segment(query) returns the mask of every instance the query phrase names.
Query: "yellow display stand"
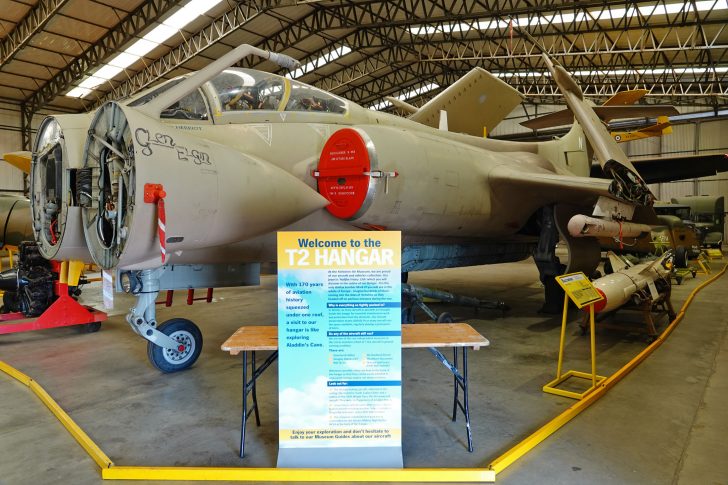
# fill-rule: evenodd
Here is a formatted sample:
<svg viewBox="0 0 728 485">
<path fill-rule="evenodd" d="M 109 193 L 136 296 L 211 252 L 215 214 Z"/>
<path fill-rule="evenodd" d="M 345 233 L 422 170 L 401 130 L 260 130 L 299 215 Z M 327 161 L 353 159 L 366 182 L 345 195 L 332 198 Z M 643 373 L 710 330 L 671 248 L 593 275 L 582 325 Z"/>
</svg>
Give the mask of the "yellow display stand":
<svg viewBox="0 0 728 485">
<path fill-rule="evenodd" d="M 544 392 L 579 400 L 583 399 L 586 395 L 593 391 L 607 378 L 596 374 L 596 368 L 595 331 L 594 304 L 603 300 L 603 296 L 594 287 L 584 273 L 579 272 L 556 277 L 557 282 L 565 291 L 559 351 L 556 378 L 542 387 Z M 591 365 L 591 373 L 572 370 L 562 373 L 566 328 L 569 302 L 570 298 L 579 309 L 589 306 Z M 582 393 L 556 388 L 572 377 L 591 381 L 591 386 Z"/>
<path fill-rule="evenodd" d="M 709 259 L 721 259 L 723 258 L 723 254 L 721 250 L 713 248 L 714 249 L 709 249 L 705 250 L 706 253 Z"/>
<path fill-rule="evenodd" d="M 706 274 L 706 275 L 711 273 L 711 270 L 710 265 L 707 259 L 703 257 L 702 253 L 696 261 L 700 269 L 696 271 L 697 273 Z"/>
<path fill-rule="evenodd" d="M 6 251 L 9 267 L 11 270 L 14 266 L 14 253 L 16 249 L 16 248 L 6 245 L 3 249 Z M 0 271 L 4 270 L 3 266 L 3 262 L 2 262 L 5 257 L 0 257 Z"/>
</svg>

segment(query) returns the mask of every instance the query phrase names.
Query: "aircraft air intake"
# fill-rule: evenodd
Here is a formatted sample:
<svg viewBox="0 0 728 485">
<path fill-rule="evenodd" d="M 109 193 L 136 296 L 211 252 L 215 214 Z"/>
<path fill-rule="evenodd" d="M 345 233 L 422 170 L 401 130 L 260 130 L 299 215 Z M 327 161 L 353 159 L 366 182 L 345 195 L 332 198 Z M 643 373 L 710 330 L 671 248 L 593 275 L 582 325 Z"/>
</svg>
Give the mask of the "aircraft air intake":
<svg viewBox="0 0 728 485">
<path fill-rule="evenodd" d="M 71 259 L 91 261 L 83 234 L 80 209 L 77 204 L 75 189 L 75 175 L 82 162 L 81 150 L 90 118 L 90 114 L 70 114 L 64 115 L 49 116 L 42 121 L 34 142 L 30 176 L 30 199 L 33 230 L 40 252 L 45 258 L 58 260 Z"/>
<path fill-rule="evenodd" d="M 110 101 L 99 109 L 91 124 L 86 142 L 84 168 L 77 177 L 85 236 L 94 261 L 103 268 L 147 269 L 163 265 L 160 248 L 165 248 L 167 264 L 185 264 L 187 251 L 222 246 L 246 240 L 290 224 L 325 206 L 328 202 L 303 182 L 274 165 L 223 145 L 186 133 L 164 124 L 131 107 Z M 155 187 L 155 194 L 163 194 L 166 217 L 159 218 L 159 195 L 149 194 L 150 187 Z M 164 244 L 160 244 L 159 234 L 164 234 Z M 159 231 L 162 219 L 166 230 Z"/>
</svg>

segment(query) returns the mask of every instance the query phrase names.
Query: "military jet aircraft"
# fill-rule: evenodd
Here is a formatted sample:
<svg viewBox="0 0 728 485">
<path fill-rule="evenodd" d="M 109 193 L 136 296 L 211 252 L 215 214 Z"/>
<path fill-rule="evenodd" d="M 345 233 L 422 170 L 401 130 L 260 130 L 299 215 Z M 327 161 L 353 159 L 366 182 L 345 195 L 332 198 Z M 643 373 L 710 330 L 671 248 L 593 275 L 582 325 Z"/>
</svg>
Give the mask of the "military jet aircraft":
<svg viewBox="0 0 728 485">
<path fill-rule="evenodd" d="M 287 58 L 242 45 L 196 73 L 170 81 L 131 100 L 108 102 L 92 114 L 49 117 L 41 124 L 35 144 L 32 171 L 33 225 L 44 256 L 89 258 L 103 268 L 118 270 L 120 287 L 136 295 L 137 301 L 126 317 L 133 330 L 149 341 L 147 350 L 152 364 L 166 373 L 187 368 L 197 359 L 203 341 L 195 323 L 178 318 L 157 324 L 154 301 L 161 289 L 258 284 L 259 262 L 275 261 L 275 232 L 281 230 L 402 230 L 403 272 L 450 267 L 518 261 L 534 255 L 550 301 L 560 308 L 561 297 L 555 298 L 553 276 L 574 270 L 593 271 L 599 259 L 599 245 L 591 238 L 572 238 L 565 229 L 572 214 L 587 213 L 622 219 L 634 216 L 636 222 L 651 222 L 653 196 L 564 69 L 543 57 L 578 122 L 562 139 L 538 143 L 506 142 L 435 128 L 434 111 L 466 97 L 468 110 L 449 109 L 449 126 L 467 126 L 473 112 L 505 111 L 499 100 L 521 98 L 504 82 L 479 69 L 473 75 L 489 86 L 488 93 L 467 88 L 473 83 L 455 83 L 421 110 L 421 122 L 370 110 L 308 85 L 273 74 L 229 67 L 250 53 L 294 66 Z M 553 254 L 560 233 L 570 247 L 568 269 Z M 609 179 L 588 178 L 593 153 Z"/>
</svg>

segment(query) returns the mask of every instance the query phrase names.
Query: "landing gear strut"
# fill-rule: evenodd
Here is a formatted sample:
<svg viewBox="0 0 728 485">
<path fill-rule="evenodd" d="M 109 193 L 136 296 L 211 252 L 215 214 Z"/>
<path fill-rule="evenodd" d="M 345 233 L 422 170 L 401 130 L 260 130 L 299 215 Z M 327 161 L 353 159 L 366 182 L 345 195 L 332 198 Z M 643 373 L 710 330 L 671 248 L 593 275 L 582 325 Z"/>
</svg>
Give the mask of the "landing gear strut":
<svg viewBox="0 0 728 485">
<path fill-rule="evenodd" d="M 147 353 L 151 364 L 162 372 L 169 373 L 183 370 L 193 365 L 199 356 L 201 351 L 203 342 L 202 335 L 198 327 L 190 320 L 179 318 L 170 319 L 157 327 L 155 302 L 160 290 L 159 278 L 165 269 L 164 267 L 153 270 L 145 270 L 134 272 L 128 276 L 134 280 L 132 284 L 133 292 L 136 297 L 136 304 L 127 314 L 126 318 L 133 331 L 148 341 Z"/>
<path fill-rule="evenodd" d="M 544 304 L 538 313 L 555 314 L 561 313 L 563 307 L 564 292 L 554 278 L 563 274 L 566 266 L 562 264 L 555 254 L 556 245 L 559 239 L 558 229 L 555 221 L 553 206 L 547 206 L 542 208 L 540 216 L 541 229 L 537 246 L 533 253 L 533 257 L 539 271 L 540 282 L 544 285 L 545 299 Z"/>
</svg>

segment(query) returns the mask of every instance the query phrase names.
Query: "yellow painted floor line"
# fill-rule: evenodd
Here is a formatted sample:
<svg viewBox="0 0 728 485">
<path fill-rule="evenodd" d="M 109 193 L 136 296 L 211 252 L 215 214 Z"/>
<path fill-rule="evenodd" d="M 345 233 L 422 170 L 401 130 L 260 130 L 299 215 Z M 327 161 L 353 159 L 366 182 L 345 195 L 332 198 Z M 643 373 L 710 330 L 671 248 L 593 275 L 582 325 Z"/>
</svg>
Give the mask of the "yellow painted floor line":
<svg viewBox="0 0 728 485">
<path fill-rule="evenodd" d="M 102 478 L 121 480 L 166 480 L 243 481 L 302 482 L 427 482 L 454 483 L 459 482 L 478 483 L 495 483 L 495 472 L 484 469 L 371 469 L 326 469 L 244 468 L 144 467 L 114 466 L 102 471 Z"/>
<path fill-rule="evenodd" d="M 107 468 L 114 465 L 109 458 L 73 420 L 43 388 L 35 381 L 25 374 L 10 366 L 4 362 L 0 361 L 0 369 L 4 372 L 20 382 L 30 388 L 33 392 L 46 406 L 84 449 L 100 468 Z"/>
<path fill-rule="evenodd" d="M 642 351 L 624 366 L 607 379 L 592 392 L 583 399 L 577 402 L 522 441 L 494 460 L 488 468 L 494 471 L 496 475 L 523 456 L 604 395 L 607 391 L 628 374 L 649 355 L 660 346 L 683 318 L 686 310 L 692 302 L 696 294 L 706 286 L 724 275 L 728 267 L 728 263 L 722 270 L 701 284 L 692 291 L 675 318 L 656 340 Z"/>
<path fill-rule="evenodd" d="M 722 270 L 693 290 L 673 321 L 656 340 L 622 368 L 603 382 L 598 388 L 492 462 L 487 468 L 461 469 L 451 468 L 419 469 L 308 469 L 188 467 L 150 467 L 116 466 L 90 438 L 40 385 L 30 377 L 0 360 L 0 370 L 31 389 L 99 466 L 103 479 L 130 480 L 173 480 L 232 481 L 361 482 L 448 482 L 493 483 L 500 472 L 527 453 L 598 399 L 656 349 L 672 331 L 682 319 L 687 308 L 700 290 L 722 276 L 728 268 L 728 263 Z"/>
<path fill-rule="evenodd" d="M 482 468 L 442 468 L 420 469 L 415 468 L 395 469 L 307 469 L 261 468 L 179 467 L 150 467 L 116 466 L 91 439 L 38 383 L 28 376 L 4 362 L 0 360 L 0 370 L 31 389 L 84 449 L 100 468 L 102 479 L 131 480 L 187 480 L 212 481 L 339 482 L 416 482 L 449 483 L 465 482 L 472 483 L 495 483 L 495 472 Z"/>
</svg>

